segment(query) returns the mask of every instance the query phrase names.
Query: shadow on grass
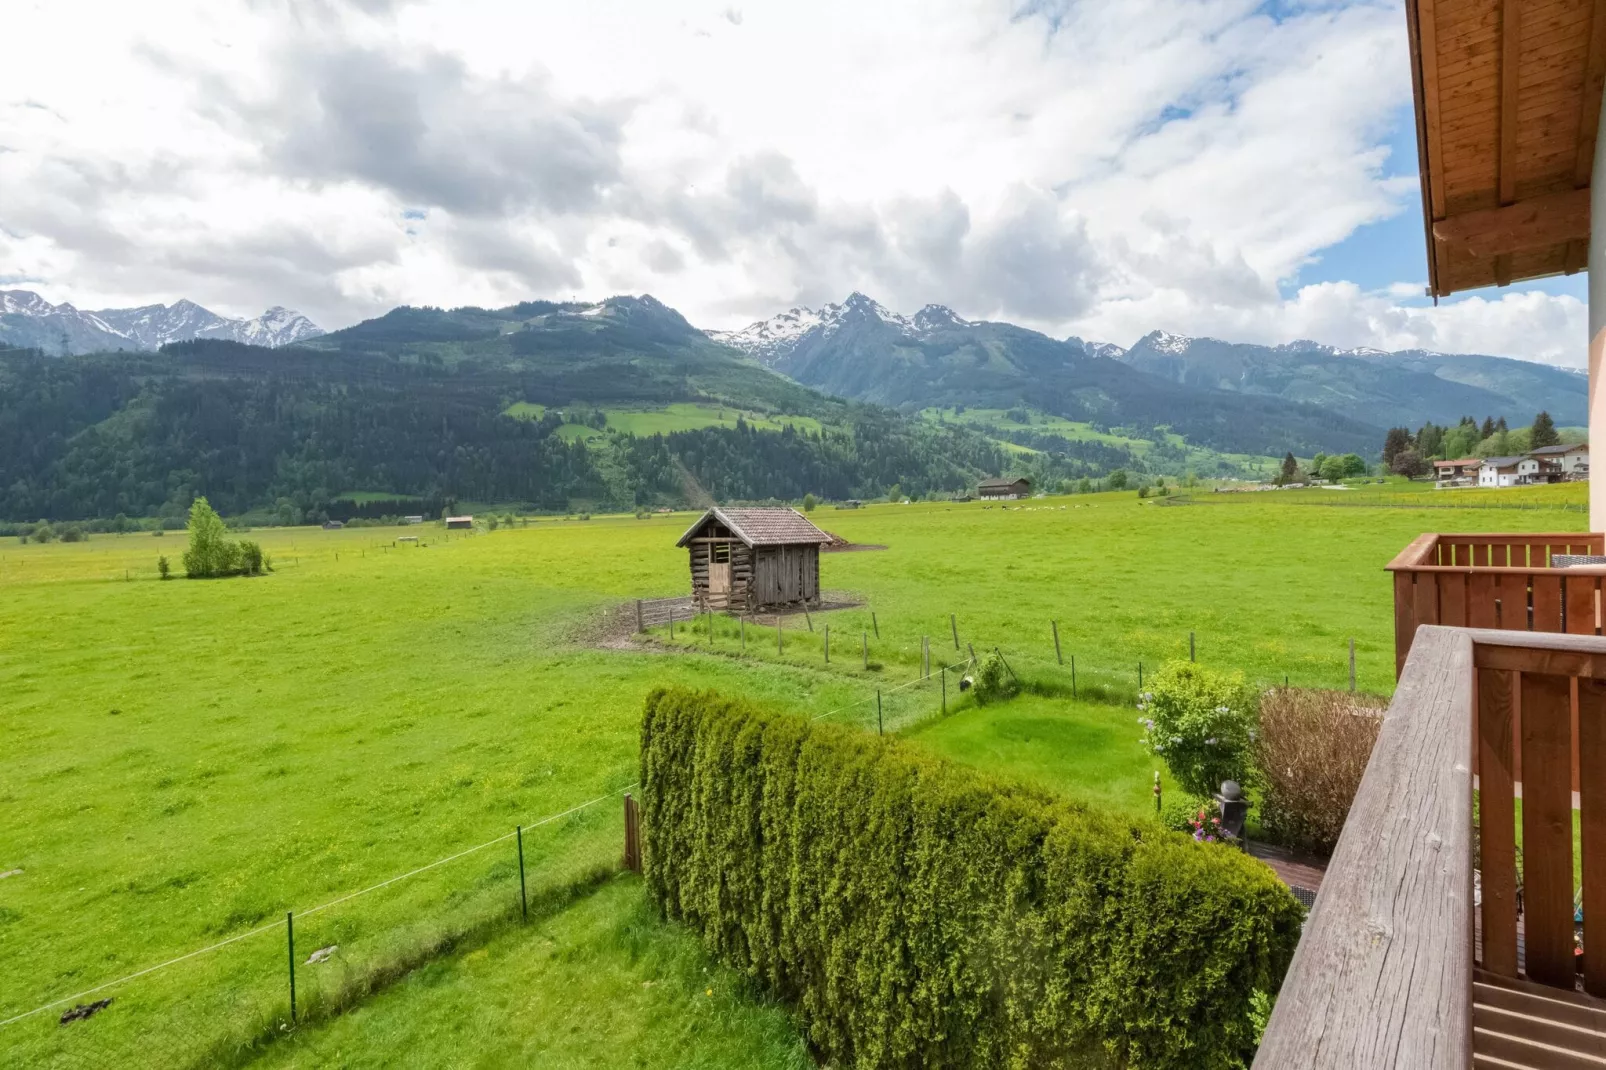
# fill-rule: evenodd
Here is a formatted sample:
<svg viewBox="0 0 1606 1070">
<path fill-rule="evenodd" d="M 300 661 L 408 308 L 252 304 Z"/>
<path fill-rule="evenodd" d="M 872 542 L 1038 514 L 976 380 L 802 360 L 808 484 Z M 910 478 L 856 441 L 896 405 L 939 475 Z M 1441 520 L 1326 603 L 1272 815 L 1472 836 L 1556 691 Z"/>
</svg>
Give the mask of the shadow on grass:
<svg viewBox="0 0 1606 1070">
<path fill-rule="evenodd" d="M 331 992 L 316 990 L 298 1003 L 296 1026 L 289 1026 L 286 1006 L 264 1013 L 255 1024 L 219 1038 L 205 1052 L 187 1064 L 192 1067 L 244 1067 L 263 1054 L 268 1045 L 300 1028 L 328 1023 L 433 961 L 480 948 L 500 936 L 525 924 L 518 904 L 507 906 L 468 922 L 445 927 L 350 976 Z M 538 889 L 529 897 L 529 920 L 547 919 L 598 890 L 621 871 L 614 865 L 596 865 L 568 881 Z"/>
</svg>

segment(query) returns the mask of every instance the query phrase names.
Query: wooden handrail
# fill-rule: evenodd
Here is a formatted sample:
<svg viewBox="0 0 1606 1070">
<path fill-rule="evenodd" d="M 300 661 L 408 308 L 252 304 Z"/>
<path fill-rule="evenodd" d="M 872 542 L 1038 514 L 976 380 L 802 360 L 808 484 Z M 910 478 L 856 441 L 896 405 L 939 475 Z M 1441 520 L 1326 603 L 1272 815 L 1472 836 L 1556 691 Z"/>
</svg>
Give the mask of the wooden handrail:
<svg viewBox="0 0 1606 1070">
<path fill-rule="evenodd" d="M 1254 1065 L 1259 1069 L 1397 1067 L 1401 1070 L 1463 1070 L 1471 1064 L 1472 912 L 1471 769 L 1474 681 L 1473 638 L 1469 630 L 1428 625 L 1420 629 L 1329 868 L 1269 1022 Z"/>
<path fill-rule="evenodd" d="M 1438 535 L 1433 533 L 1421 534 L 1404 548 L 1385 568 L 1391 572 L 1420 566 L 1425 563 L 1436 547 Z"/>
</svg>

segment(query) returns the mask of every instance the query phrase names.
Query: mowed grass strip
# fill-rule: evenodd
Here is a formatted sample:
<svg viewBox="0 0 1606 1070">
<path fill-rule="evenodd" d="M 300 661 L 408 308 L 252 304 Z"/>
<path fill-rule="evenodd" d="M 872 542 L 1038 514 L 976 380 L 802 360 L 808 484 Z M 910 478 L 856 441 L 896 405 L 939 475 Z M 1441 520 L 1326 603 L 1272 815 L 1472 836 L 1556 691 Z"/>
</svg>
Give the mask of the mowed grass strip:
<svg viewBox="0 0 1606 1070">
<path fill-rule="evenodd" d="M 955 658 L 948 615 L 956 614 L 963 651 L 1000 646 L 1024 675 L 1064 684 L 1047 622 L 1058 619 L 1063 650 L 1114 701 L 1109 739 L 1064 737 L 1075 764 L 1048 756 L 1030 727 L 964 739 L 965 718 L 921 729 L 940 703 L 934 680 L 898 692 L 895 728 L 931 733 L 933 744 L 995 754 L 997 767 L 1117 803 L 1136 791 L 1143 806 L 1152 767 L 1129 724 L 1136 663 L 1186 655 L 1188 631 L 1197 631 L 1200 658 L 1265 681 L 1342 685 L 1348 636 L 1357 637 L 1363 689 L 1393 690 L 1392 610 L 1384 564 L 1420 531 L 1581 530 L 1584 516 L 1555 510 L 1305 509 L 1263 494 L 1214 505 L 1162 509 L 1122 493 L 994 506 L 935 504 L 815 511 L 823 527 L 887 551 L 825 555 L 823 584 L 867 597 L 865 607 L 815 617 L 832 625 L 834 656 L 826 666 L 817 631 L 776 658 L 761 640 L 735 658 L 729 620 L 715 637 L 724 655 L 596 650 L 581 641 L 604 606 L 687 591 L 686 554 L 672 545 L 690 518 L 557 520 L 465 538 L 436 528 L 257 531 L 278 572 L 259 579 L 157 582 L 157 553 L 179 566 L 183 536 L 98 536 L 81 545 L 0 545 L 0 735 L 6 742 L 0 838 L 0 879 L 0 1019 L 385 879 L 633 781 L 642 697 L 659 682 L 711 686 L 814 716 L 852 704 L 854 722 L 873 728 L 873 696 L 916 677 L 921 635 L 929 635 L 935 665 Z M 11 1065 L 185 1065 L 273 1028 L 285 1009 L 282 929 L 109 992 L 116 1002 L 91 1020 L 57 1027 L 54 1012 L 0 1030 L 0 1063 Z M 445 866 L 298 924 L 298 953 L 339 943 L 329 974 L 379 970 L 450 933 L 501 919 L 517 890 L 511 844 Z M 618 858 L 616 800 L 532 835 L 525 844 L 534 882 L 548 888 Z M 999 718 L 1069 717 L 1051 694 L 999 708 Z M 605 1024 L 573 1035 L 572 1052 L 609 1051 Z M 874 611 L 882 634 L 866 673 L 858 645 Z M 551 1022 L 538 1012 L 507 1024 L 520 1035 L 550 1032 Z M 420 535 L 423 546 L 393 544 L 398 534 Z M 301 982 L 324 992 L 317 966 Z"/>
</svg>

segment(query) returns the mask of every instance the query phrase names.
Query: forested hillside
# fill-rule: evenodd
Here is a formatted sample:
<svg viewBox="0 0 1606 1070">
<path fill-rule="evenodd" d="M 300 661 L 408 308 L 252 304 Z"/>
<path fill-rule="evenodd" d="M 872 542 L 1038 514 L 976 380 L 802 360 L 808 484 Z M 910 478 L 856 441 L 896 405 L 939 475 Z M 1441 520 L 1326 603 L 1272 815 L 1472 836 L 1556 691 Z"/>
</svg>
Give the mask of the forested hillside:
<svg viewBox="0 0 1606 1070">
<path fill-rule="evenodd" d="M 286 515 L 341 516 L 360 511 L 343 497 L 353 490 L 426 500 L 514 503 L 541 510 L 685 503 L 706 493 L 722 499 L 875 496 L 898 484 L 909 493 L 958 490 L 1005 467 L 1001 449 L 983 436 L 820 397 L 721 349 L 657 364 L 640 350 L 621 350 L 619 362 L 479 360 L 392 341 L 406 352 L 388 352 L 369 335 L 360 346 L 339 338 L 332 347 L 269 350 L 234 343 L 194 342 L 170 346 L 157 354 L 106 354 L 59 358 L 17 349 L 0 353 L 0 520 L 181 515 L 195 495 L 204 494 L 225 514 L 282 509 Z M 769 412 L 804 410 L 819 431 L 712 427 L 647 437 L 611 435 L 589 441 L 567 439 L 560 407 L 583 395 L 590 404 L 703 400 L 760 405 Z M 504 413 L 518 401 L 553 406 L 540 419 L 518 419 Z"/>
</svg>

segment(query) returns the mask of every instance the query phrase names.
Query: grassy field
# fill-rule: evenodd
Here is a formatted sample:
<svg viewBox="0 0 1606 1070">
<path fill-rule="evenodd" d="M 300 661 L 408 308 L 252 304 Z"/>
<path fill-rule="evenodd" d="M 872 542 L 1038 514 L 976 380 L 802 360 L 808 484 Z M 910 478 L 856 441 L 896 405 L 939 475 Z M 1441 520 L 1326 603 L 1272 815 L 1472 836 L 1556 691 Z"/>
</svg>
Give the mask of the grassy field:
<svg viewBox="0 0 1606 1070">
<path fill-rule="evenodd" d="M 533 919 L 527 928 L 508 918 L 519 884 L 511 838 L 296 921 L 297 957 L 337 944 L 328 962 L 299 969 L 302 1006 L 348 1013 L 287 1031 L 283 924 L 98 995 L 116 1000 L 92 1020 L 58 1027 L 60 1008 L 0 1028 L 0 1065 L 380 1064 L 525 1061 L 544 1065 L 789 1066 L 802 1060 L 785 1014 L 744 997 L 737 983 L 644 909 L 639 882 L 608 876 L 619 854 L 619 791 L 634 781 L 639 713 L 645 691 L 662 682 L 717 687 L 779 707 L 874 727 L 879 689 L 883 724 L 941 752 L 1135 813 L 1149 806 L 1153 761 L 1141 752 L 1130 704 L 1138 667 L 1185 654 L 1190 629 L 1203 659 L 1266 681 L 1342 686 L 1347 638 L 1356 637 L 1363 688 L 1392 688 L 1392 614 L 1383 564 L 1421 530 L 1583 530 L 1577 486 L 1485 493 L 1379 488 L 1376 504 L 1323 509 L 1319 499 L 1366 491 L 1197 496 L 1202 505 L 1159 508 L 1125 492 L 993 506 L 936 504 L 817 511 L 822 526 L 885 551 L 825 555 L 825 586 L 858 594 L 863 606 L 788 622 L 778 656 L 774 629 L 722 621 L 710 640 L 683 624 L 645 650 L 601 649 L 591 640 L 604 607 L 685 590 L 685 555 L 672 546 L 688 516 L 552 521 L 466 537 L 425 526 L 423 545 L 395 547 L 390 529 L 257 531 L 277 571 L 257 580 L 158 582 L 156 555 L 181 556 L 181 534 L 101 536 L 77 545 L 0 545 L 0 731 L 7 745 L 0 799 L 0 882 L 0 1019 L 353 893 L 597 797 L 606 800 L 525 834 Z M 978 711 L 949 691 L 953 716 L 940 719 L 942 675 L 915 683 L 922 635 L 939 665 L 995 645 L 1044 692 Z M 1078 668 L 1078 702 L 1054 653 L 1050 620 Z"/>
<path fill-rule="evenodd" d="M 822 425 L 814 417 L 765 414 L 730 406 L 690 403 L 673 403 L 651 409 L 603 409 L 609 430 L 642 436 L 720 426 L 734 428 L 739 417 L 756 429 L 778 431 L 788 424 L 801 431 L 820 432 Z M 557 432 L 568 440 L 603 437 L 603 431 L 578 423 L 564 423 Z M 520 401 L 504 410 L 504 414 L 524 419 L 538 420 L 545 414 L 546 406 Z"/>
<path fill-rule="evenodd" d="M 1154 450 L 1155 442 L 1149 439 L 1128 437 L 1115 431 L 1100 431 L 1091 424 L 1028 409 L 1029 423 L 1019 423 L 1010 416 L 1011 410 L 967 407 L 962 413 L 952 409 L 923 409 L 920 415 L 927 420 L 961 424 L 983 432 L 1002 433 L 1019 431 L 1050 435 L 1073 442 L 1095 442 L 1110 446 L 1128 449 L 1139 458 L 1146 458 Z M 1182 436 L 1167 432 L 1163 437 L 1167 445 L 1185 451 L 1187 458 L 1186 465 L 1203 474 L 1215 472 L 1220 465 L 1241 472 L 1262 471 L 1269 476 L 1275 474 L 1281 461 L 1280 457 L 1219 452 L 1189 445 Z M 1012 453 L 1031 454 L 1040 451 L 1000 438 L 994 440 Z"/>
</svg>

